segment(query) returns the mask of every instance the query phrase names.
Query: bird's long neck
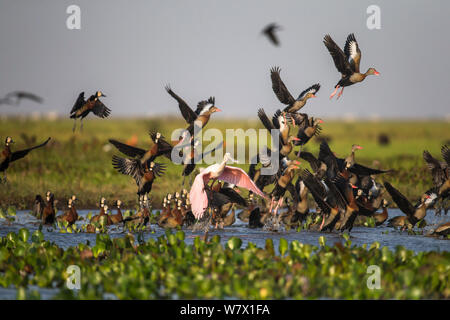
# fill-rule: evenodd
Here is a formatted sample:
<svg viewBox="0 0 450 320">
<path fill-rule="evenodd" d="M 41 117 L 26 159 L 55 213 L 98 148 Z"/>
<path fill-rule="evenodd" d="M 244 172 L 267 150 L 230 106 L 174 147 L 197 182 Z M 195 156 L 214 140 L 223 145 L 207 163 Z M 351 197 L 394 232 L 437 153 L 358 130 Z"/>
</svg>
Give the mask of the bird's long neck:
<svg viewBox="0 0 450 320">
<path fill-rule="evenodd" d="M 218 171 L 220 175 L 223 171 L 226 165 L 227 159 L 225 158 L 220 164 L 218 170 Z"/>
</svg>

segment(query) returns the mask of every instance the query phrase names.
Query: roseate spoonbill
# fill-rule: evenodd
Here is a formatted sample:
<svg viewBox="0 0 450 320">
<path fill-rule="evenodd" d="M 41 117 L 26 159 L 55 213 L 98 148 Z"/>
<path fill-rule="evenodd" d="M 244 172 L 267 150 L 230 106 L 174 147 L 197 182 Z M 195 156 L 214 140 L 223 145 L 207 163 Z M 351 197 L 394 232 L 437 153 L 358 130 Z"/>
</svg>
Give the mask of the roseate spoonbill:
<svg viewBox="0 0 450 320">
<path fill-rule="evenodd" d="M 255 184 L 245 172 L 245 171 L 239 168 L 225 165 L 229 161 L 238 162 L 232 158 L 230 153 L 226 153 L 221 163 L 214 164 L 201 171 L 194 180 L 189 196 L 191 204 L 192 212 L 197 219 L 201 219 L 208 205 L 208 198 L 205 189 L 205 185 L 213 178 L 213 182 L 211 186 L 213 186 L 216 180 L 221 180 L 237 186 L 245 188 L 265 198 L 266 196 Z"/>
</svg>

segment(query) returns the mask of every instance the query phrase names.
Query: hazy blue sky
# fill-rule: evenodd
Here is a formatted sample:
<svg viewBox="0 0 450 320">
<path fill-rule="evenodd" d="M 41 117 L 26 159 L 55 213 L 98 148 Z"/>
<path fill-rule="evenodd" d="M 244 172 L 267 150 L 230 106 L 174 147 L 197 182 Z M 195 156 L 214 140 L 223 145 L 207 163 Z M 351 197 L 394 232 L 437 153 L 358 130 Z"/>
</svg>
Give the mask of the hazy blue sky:
<svg viewBox="0 0 450 320">
<path fill-rule="evenodd" d="M 22 89 L 37 93 L 45 98 L 45 105 L 24 102 L 19 108 L 0 106 L 0 113 L 9 112 L 54 111 L 67 115 L 80 90 L 90 94 L 100 88 L 108 97 L 103 100 L 111 109 L 114 116 L 179 113 L 177 105 L 164 89 L 166 82 L 193 107 L 202 99 L 214 95 L 218 106 L 224 111 L 219 117 L 246 116 L 256 117 L 257 107 L 263 107 L 270 113 L 281 106 L 272 91 L 269 73 L 270 66 L 281 66 L 282 78 L 294 96 L 311 84 L 320 82 L 322 86 L 317 99 L 310 101 L 304 111 L 324 118 L 351 113 L 357 116 L 416 117 L 445 117 L 449 115 L 449 58 L 450 2 L 446 0 L 420 1 L 304 1 L 220 0 L 96 1 L 0 0 L 0 96 L 12 90 Z M 329 96 L 340 76 L 322 42 L 323 37 L 327 32 L 343 47 L 347 34 L 355 32 L 362 51 L 361 70 L 373 66 L 381 73 L 380 77 L 371 76 L 362 83 L 345 89 L 343 99 L 329 102 Z M 269 22 L 276 22 L 284 28 L 279 34 L 282 47 L 274 47 L 259 32 Z M 66 8 L 72 4 L 81 6 L 81 30 L 67 30 L 66 25 Z M 369 30 L 366 26 L 366 9 L 371 3 L 381 7 L 381 30 Z"/>
</svg>

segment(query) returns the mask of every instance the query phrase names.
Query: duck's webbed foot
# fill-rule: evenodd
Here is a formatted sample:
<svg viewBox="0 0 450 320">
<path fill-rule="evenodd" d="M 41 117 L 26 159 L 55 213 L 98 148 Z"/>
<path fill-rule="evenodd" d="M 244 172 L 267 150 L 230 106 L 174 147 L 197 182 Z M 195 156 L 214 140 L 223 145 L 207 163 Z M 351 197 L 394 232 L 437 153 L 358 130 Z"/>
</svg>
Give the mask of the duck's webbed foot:
<svg viewBox="0 0 450 320">
<path fill-rule="evenodd" d="M 337 92 L 340 87 L 338 84 L 335 88 L 335 89 L 331 95 L 330 96 L 330 100 L 335 96 Z"/>
<path fill-rule="evenodd" d="M 337 100 L 342 96 L 344 89 L 344 88 L 343 86 L 340 92 L 339 92 L 337 96 Z"/>
</svg>

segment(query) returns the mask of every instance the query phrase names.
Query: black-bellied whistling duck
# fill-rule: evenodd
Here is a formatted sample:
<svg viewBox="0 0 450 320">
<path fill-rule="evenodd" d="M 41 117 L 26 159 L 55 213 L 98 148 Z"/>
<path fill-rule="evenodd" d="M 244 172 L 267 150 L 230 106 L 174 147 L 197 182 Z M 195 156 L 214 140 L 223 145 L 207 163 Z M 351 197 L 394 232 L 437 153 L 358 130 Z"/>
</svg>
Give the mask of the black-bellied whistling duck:
<svg viewBox="0 0 450 320">
<path fill-rule="evenodd" d="M 293 114 L 292 119 L 294 119 L 294 123 L 299 126 L 297 134 L 297 141 L 295 141 L 293 145 L 300 146 L 300 148 L 296 156 L 299 157 L 301 153 L 301 149 L 306 143 L 310 141 L 311 138 L 320 134 L 321 128 L 320 124 L 323 123 L 323 119 L 311 117 L 310 118 L 306 117 L 302 117 L 300 124 L 297 120 L 298 116 Z"/>
<path fill-rule="evenodd" d="M 7 179 L 6 175 L 6 171 L 11 163 L 24 157 L 31 151 L 38 148 L 45 146 L 51 138 L 49 138 L 41 144 L 27 149 L 12 152 L 10 146 L 14 142 L 11 137 L 7 136 L 5 140 L 5 146 L 3 150 L 0 154 L 0 172 L 3 172 L 3 182 L 6 183 Z"/>
<path fill-rule="evenodd" d="M 450 222 L 448 222 L 440 225 L 433 231 L 432 235 L 446 236 L 450 235 Z"/>
<path fill-rule="evenodd" d="M 128 175 L 134 178 L 138 187 L 138 192 L 137 192 L 139 199 L 140 199 L 151 191 L 153 182 L 155 178 L 163 175 L 165 171 L 166 165 L 164 164 L 152 162 L 146 162 L 142 164 L 140 160 L 134 159 L 121 158 L 115 155 L 114 155 L 112 159 L 112 163 L 114 168 L 119 172 L 125 175 Z"/>
<path fill-rule="evenodd" d="M 279 130 L 279 138 L 278 136 L 279 145 L 278 146 L 280 159 L 288 156 L 291 152 L 293 148 L 292 142 L 300 140 L 297 137 L 289 135 L 289 127 L 287 123 L 288 114 L 277 110 L 273 117 L 272 121 L 268 118 L 264 110 L 265 109 L 258 109 L 258 116 L 266 129 L 268 130 L 271 135 L 275 134 L 274 130 Z M 276 138 L 276 136 L 273 137 Z"/>
<path fill-rule="evenodd" d="M 278 67 L 274 67 L 270 70 L 271 72 L 272 88 L 279 101 L 288 106 L 283 110 L 286 112 L 292 113 L 296 112 L 302 108 L 306 103 L 308 99 L 317 97 L 314 95 L 319 91 L 320 87 L 318 83 L 313 85 L 301 92 L 297 99 L 293 97 L 281 79 L 280 74 L 281 69 Z"/>
<path fill-rule="evenodd" d="M 388 210 L 387 208 L 389 204 L 387 200 L 385 199 L 383 199 L 382 204 L 382 212 L 373 214 L 373 219 L 374 217 L 376 226 L 380 226 L 381 225 L 387 220 L 388 216 Z"/>
<path fill-rule="evenodd" d="M 78 214 L 75 207 L 74 202 L 74 196 L 72 196 L 68 201 L 68 210 L 63 214 L 57 217 L 56 220 L 60 222 L 68 222 L 68 225 L 71 225 L 75 223 L 78 219 Z"/>
<path fill-rule="evenodd" d="M 337 188 L 342 196 L 342 197 L 345 202 L 345 212 L 340 215 L 340 219 L 337 222 L 335 226 L 336 230 L 341 231 L 349 230 L 349 232 L 352 230 L 354 222 L 357 216 L 359 209 L 354 198 L 352 189 L 347 179 L 346 179 L 340 174 L 335 178 L 334 178 L 332 182 Z"/>
<path fill-rule="evenodd" d="M 276 33 L 277 30 L 281 30 L 281 27 L 279 26 L 275 23 L 271 23 L 265 27 L 262 31 L 262 35 L 263 33 L 270 41 L 273 45 L 278 46 L 279 46 L 280 43 L 278 38 L 275 33 Z"/>
<path fill-rule="evenodd" d="M 323 216 L 321 225 L 316 227 L 320 231 L 332 231 L 340 217 L 341 213 L 345 210 L 346 204 L 340 193 L 334 185 L 326 178 L 326 183 L 322 183 L 320 179 L 312 174 L 309 170 L 305 169 L 301 174 L 301 178 L 307 188 L 313 197 Z"/>
<path fill-rule="evenodd" d="M 296 165 L 293 164 L 288 166 L 280 176 L 277 181 L 275 186 L 271 193 L 271 202 L 269 210 L 272 213 L 273 206 L 275 202 L 278 202 L 272 215 L 276 216 L 279 208 L 282 204 L 284 199 L 284 195 L 287 189 L 293 196 L 295 193 L 295 188 L 292 184 L 292 180 L 295 175 L 295 170 L 300 168 Z"/>
<path fill-rule="evenodd" d="M 0 98 L 0 105 L 3 104 L 13 105 L 18 106 L 21 100 L 25 99 L 33 101 L 37 103 L 41 103 L 43 102 L 43 98 L 32 93 L 23 91 L 15 91 L 7 93 L 3 98 Z"/>
<path fill-rule="evenodd" d="M 105 118 L 109 116 L 112 111 L 102 103 L 99 99 L 101 97 L 107 97 L 101 91 L 97 91 L 94 95 L 91 95 L 86 101 L 84 97 L 84 92 L 80 93 L 75 103 L 70 112 L 70 118 L 74 119 L 73 131 L 75 131 L 76 125 L 76 119 L 80 117 L 80 129 L 84 128 L 83 127 L 83 120 L 91 111 L 97 116 L 101 118 Z"/>
<path fill-rule="evenodd" d="M 302 151 L 299 157 L 305 160 L 309 163 L 312 170 L 314 174 L 318 179 L 322 179 L 325 178 L 326 174 L 327 168 L 326 164 L 322 161 L 317 159 L 312 153 L 306 151 Z"/>
<path fill-rule="evenodd" d="M 388 182 L 385 182 L 384 185 L 386 189 L 391 196 L 393 201 L 397 204 L 398 208 L 406 215 L 406 217 L 398 216 L 391 219 L 388 222 L 390 226 L 405 226 L 406 221 L 413 226 L 418 222 L 423 219 L 426 215 L 426 211 L 429 207 L 433 205 L 438 196 L 437 197 L 437 193 L 432 190 L 428 190 L 425 194 L 423 194 L 419 202 L 414 207 L 407 198 L 396 189 Z"/>
<path fill-rule="evenodd" d="M 267 220 L 271 215 L 271 213 L 269 213 L 268 208 L 265 206 L 256 206 L 258 207 L 253 207 L 251 211 L 250 212 L 248 219 L 248 225 L 250 229 L 263 228 Z"/>
<path fill-rule="evenodd" d="M 179 104 L 179 108 L 181 112 L 183 117 L 189 125 L 186 130 L 190 135 L 193 139 L 194 131 L 194 126 L 198 125 L 200 127 L 196 130 L 200 130 L 205 127 L 213 113 L 221 111 L 220 109 L 215 106 L 215 98 L 211 97 L 207 100 L 201 101 L 198 103 L 197 108 L 194 112 L 185 101 L 172 91 L 168 84 L 165 89 Z"/>
<path fill-rule="evenodd" d="M 49 192 L 48 190 L 46 197 L 47 204 L 46 205 L 43 211 L 42 216 L 42 223 L 45 225 L 52 225 L 55 221 L 55 214 L 56 216 L 55 207 L 55 202 L 53 193 Z"/>
<path fill-rule="evenodd" d="M 360 73 L 360 65 L 361 53 L 359 46 L 353 33 L 348 36 L 345 44 L 344 51 L 334 42 L 330 35 L 326 35 L 324 38 L 324 43 L 332 57 L 337 70 L 341 73 L 342 77 L 336 85 L 333 93 L 331 94 L 330 99 L 336 94 L 339 88 L 342 88 L 338 94 L 338 98 L 341 96 L 345 87 L 349 86 L 362 81 L 369 75 L 379 75 L 379 72 L 373 68 L 369 68 L 366 73 Z"/>
<path fill-rule="evenodd" d="M 355 151 L 363 149 L 360 145 L 356 144 L 353 144 L 351 149 L 351 153 L 349 156 L 345 158 L 344 163 L 345 161 L 345 166 L 348 168 L 352 167 L 355 163 Z"/>
<path fill-rule="evenodd" d="M 151 130 L 149 134 L 153 142 L 152 147 L 148 150 L 143 149 L 139 148 L 126 144 L 125 144 L 113 139 L 109 139 L 109 142 L 115 146 L 119 151 L 126 155 L 140 160 L 141 166 L 146 162 L 150 162 L 155 160 L 158 156 L 164 156 L 169 159 L 171 159 L 171 155 L 172 147 L 170 143 L 166 141 L 163 135 L 160 132 L 152 131 Z"/>
<path fill-rule="evenodd" d="M 112 224 L 116 224 L 121 222 L 123 221 L 123 217 L 120 206 L 121 206 L 122 203 L 121 200 L 117 200 L 116 202 L 116 206 L 117 210 L 116 214 L 112 214 L 111 216 L 111 220 Z"/>
</svg>

